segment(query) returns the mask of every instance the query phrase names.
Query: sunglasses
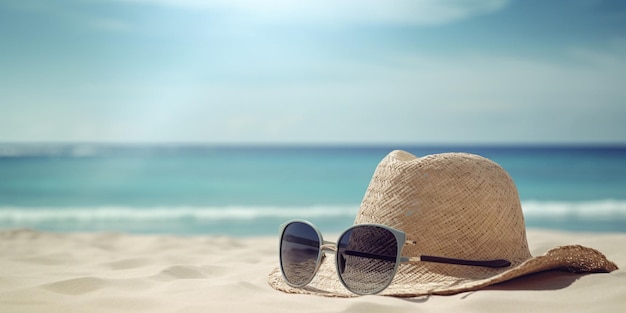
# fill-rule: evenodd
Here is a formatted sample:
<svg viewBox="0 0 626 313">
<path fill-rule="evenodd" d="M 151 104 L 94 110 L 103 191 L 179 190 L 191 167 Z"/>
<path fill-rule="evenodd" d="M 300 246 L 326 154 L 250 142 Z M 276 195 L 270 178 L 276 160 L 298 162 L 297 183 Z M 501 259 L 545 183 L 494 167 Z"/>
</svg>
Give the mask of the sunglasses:
<svg viewBox="0 0 626 313">
<path fill-rule="evenodd" d="M 340 281 L 351 292 L 360 295 L 376 294 L 387 288 L 392 281 L 401 262 L 430 262 L 498 268 L 510 266 L 510 262 L 502 259 L 492 260 L 469 260 L 423 255 L 416 257 L 402 257 L 402 249 L 405 244 L 415 245 L 417 241 L 407 240 L 405 232 L 387 226 L 375 224 L 361 224 L 350 227 L 340 235 L 337 243 L 325 241 L 317 228 L 311 223 L 301 220 L 294 220 L 283 224 L 280 228 L 279 257 L 282 274 L 287 284 L 293 287 L 304 287 L 313 280 L 327 251 L 335 254 L 336 268 Z"/>
</svg>

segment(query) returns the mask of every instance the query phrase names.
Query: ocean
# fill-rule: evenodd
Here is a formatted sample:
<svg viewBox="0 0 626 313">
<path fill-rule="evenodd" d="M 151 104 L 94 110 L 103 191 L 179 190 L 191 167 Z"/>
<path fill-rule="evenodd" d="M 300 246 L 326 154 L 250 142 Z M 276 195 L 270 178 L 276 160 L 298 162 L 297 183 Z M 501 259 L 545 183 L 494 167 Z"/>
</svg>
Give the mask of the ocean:
<svg viewBox="0 0 626 313">
<path fill-rule="evenodd" d="M 7 144 L 0 144 L 0 229 L 29 228 L 47 231 L 117 231 L 134 233 L 201 234 L 237 236 L 276 235 L 280 224 L 293 218 L 312 220 L 323 232 L 337 233 L 351 225 L 376 165 L 386 154 L 395 149 L 402 149 L 419 156 L 444 152 L 470 152 L 492 159 L 507 170 L 518 187 L 527 227 L 584 232 L 626 232 L 626 146 L 257 146 L 90 144 Z"/>
</svg>

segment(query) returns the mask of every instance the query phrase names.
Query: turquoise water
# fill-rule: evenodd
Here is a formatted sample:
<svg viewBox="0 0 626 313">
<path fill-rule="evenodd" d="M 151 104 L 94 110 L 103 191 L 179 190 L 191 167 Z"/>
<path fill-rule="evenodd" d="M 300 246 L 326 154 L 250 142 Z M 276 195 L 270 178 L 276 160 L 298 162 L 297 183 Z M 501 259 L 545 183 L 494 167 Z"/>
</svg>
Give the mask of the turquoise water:
<svg viewBox="0 0 626 313">
<path fill-rule="evenodd" d="M 306 218 L 319 225 L 323 231 L 337 232 L 351 225 L 371 176 L 378 162 L 393 149 L 402 149 L 419 156 L 434 153 L 457 151 L 476 153 L 496 161 L 510 173 L 518 187 L 528 227 L 581 231 L 626 231 L 626 147 L 503 147 L 466 146 L 406 147 L 400 146 L 378 147 L 225 147 L 188 145 L 2 144 L 0 148 L 0 228 L 26 227 L 54 231 L 120 231 L 152 233 L 251 235 L 274 235 L 281 222 L 294 218 Z"/>
</svg>

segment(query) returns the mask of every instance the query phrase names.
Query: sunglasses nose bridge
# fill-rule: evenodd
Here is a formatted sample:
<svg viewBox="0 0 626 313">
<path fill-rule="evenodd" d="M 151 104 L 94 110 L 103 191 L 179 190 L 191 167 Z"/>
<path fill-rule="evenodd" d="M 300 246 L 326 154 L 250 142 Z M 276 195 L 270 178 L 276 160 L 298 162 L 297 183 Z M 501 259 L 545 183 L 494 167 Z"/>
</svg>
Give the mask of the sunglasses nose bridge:
<svg viewBox="0 0 626 313">
<path fill-rule="evenodd" d="M 321 245 L 320 249 L 323 251 L 328 251 L 334 253 L 338 252 L 337 251 L 337 248 L 335 243 L 323 242 L 325 243 Z"/>
</svg>

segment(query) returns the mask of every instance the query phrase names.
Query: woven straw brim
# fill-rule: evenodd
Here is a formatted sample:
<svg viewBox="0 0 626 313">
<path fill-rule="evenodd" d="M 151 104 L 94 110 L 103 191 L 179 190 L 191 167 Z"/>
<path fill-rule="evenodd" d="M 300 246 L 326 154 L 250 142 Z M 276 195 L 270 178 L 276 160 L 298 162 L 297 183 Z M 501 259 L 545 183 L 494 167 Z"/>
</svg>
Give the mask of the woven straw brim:
<svg viewBox="0 0 626 313">
<path fill-rule="evenodd" d="M 391 285 L 379 294 L 388 296 L 407 297 L 413 297 L 425 295 L 449 295 L 467 291 L 477 290 L 484 287 L 533 273 L 549 270 L 564 270 L 581 273 L 600 272 L 610 272 L 618 268 L 615 263 L 611 262 L 601 253 L 594 249 L 577 245 L 569 245 L 555 248 L 541 256 L 535 257 L 503 269 L 493 269 L 481 267 L 465 266 L 423 262 L 401 264 Z M 332 297 L 352 297 L 357 296 L 350 292 L 342 285 L 337 276 L 333 257 L 326 257 L 314 279 L 308 286 L 301 288 L 295 288 L 287 285 L 278 267 L 269 274 L 269 283 L 273 288 L 287 293 L 316 295 Z"/>
</svg>

